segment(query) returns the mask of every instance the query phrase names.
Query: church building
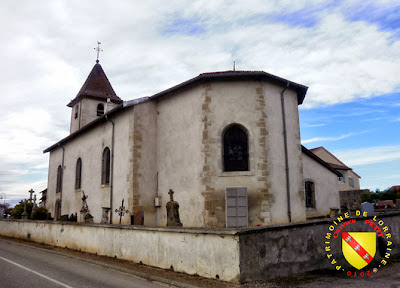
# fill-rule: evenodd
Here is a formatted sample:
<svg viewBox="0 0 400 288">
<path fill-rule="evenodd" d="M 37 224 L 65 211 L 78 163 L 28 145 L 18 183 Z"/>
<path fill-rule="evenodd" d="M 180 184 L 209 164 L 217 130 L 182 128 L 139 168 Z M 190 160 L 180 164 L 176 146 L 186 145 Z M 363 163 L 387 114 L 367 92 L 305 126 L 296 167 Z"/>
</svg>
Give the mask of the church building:
<svg viewBox="0 0 400 288">
<path fill-rule="evenodd" d="M 167 222 L 166 205 L 170 198 L 167 191 L 174 190 L 174 200 L 180 204 L 180 218 L 184 227 L 246 227 L 303 221 L 308 218 L 328 214 L 330 208 L 340 206 L 337 186 L 338 172 L 301 145 L 298 106 L 303 103 L 308 87 L 261 71 L 230 71 L 205 73 L 151 96 L 124 102 L 115 92 L 100 64 L 96 63 L 77 95 L 67 106 L 71 108 L 70 134 L 44 151 L 50 153 L 46 207 L 56 220 L 63 215 L 78 214 L 78 221 L 84 221 L 83 213 L 93 216 L 93 223 L 133 224 L 135 215 L 143 214 L 145 226 L 165 226 Z M 124 213 L 118 215 L 118 210 L 124 202 Z"/>
</svg>

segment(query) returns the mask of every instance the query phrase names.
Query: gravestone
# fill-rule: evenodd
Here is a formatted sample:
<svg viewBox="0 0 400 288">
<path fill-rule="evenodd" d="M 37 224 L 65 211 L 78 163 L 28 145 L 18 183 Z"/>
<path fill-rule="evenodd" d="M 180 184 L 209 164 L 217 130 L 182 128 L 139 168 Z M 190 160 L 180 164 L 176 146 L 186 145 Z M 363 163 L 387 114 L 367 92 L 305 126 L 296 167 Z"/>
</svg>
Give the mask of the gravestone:
<svg viewBox="0 0 400 288">
<path fill-rule="evenodd" d="M 93 218 L 93 216 L 89 213 L 87 213 L 84 218 L 84 222 L 87 223 L 94 223 Z"/>
<path fill-rule="evenodd" d="M 137 212 L 136 212 L 134 216 L 134 223 L 132 224 L 137 225 L 144 225 L 144 211 L 142 210 Z"/>
<path fill-rule="evenodd" d="M 231 228 L 248 227 L 248 196 L 247 187 L 227 187 L 225 192 L 226 196 L 226 228 Z"/>
<path fill-rule="evenodd" d="M 335 207 L 330 207 L 330 218 L 337 218 L 339 215 L 339 209 Z"/>
<path fill-rule="evenodd" d="M 102 217 L 101 224 L 105 224 L 109 223 L 109 211 L 112 210 L 108 207 L 102 207 Z"/>
<path fill-rule="evenodd" d="M 363 213 L 364 212 L 365 212 L 369 213 L 367 214 L 368 216 L 375 215 L 374 205 L 373 204 L 368 202 L 365 202 L 361 204 L 362 208 Z"/>
<path fill-rule="evenodd" d="M 179 211 L 179 203 L 175 201 L 174 201 L 173 197 L 174 191 L 171 189 L 170 188 L 168 193 L 170 196 L 170 201 L 166 204 L 167 214 L 167 226 L 183 226 L 180 220 Z"/>
</svg>

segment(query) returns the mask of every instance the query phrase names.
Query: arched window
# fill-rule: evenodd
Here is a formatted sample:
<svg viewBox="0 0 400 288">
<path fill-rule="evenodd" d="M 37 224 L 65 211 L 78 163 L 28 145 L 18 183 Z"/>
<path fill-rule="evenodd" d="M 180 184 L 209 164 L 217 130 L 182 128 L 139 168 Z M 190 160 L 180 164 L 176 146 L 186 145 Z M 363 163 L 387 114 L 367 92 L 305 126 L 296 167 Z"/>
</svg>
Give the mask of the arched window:
<svg viewBox="0 0 400 288">
<path fill-rule="evenodd" d="M 104 105 L 102 104 L 98 104 L 97 107 L 97 116 L 102 116 L 104 113 Z"/>
<path fill-rule="evenodd" d="M 61 193 L 62 191 L 62 169 L 61 165 L 58 166 L 57 175 L 56 192 L 57 193 Z"/>
<path fill-rule="evenodd" d="M 227 128 L 223 135 L 223 145 L 224 171 L 249 171 L 248 146 L 248 139 L 246 131 L 241 126 L 237 125 L 232 125 L 228 128 Z"/>
<path fill-rule="evenodd" d="M 106 147 L 103 152 L 102 161 L 102 184 L 109 184 L 110 180 L 110 149 L 107 147 Z"/>
<path fill-rule="evenodd" d="M 314 182 L 310 181 L 306 181 L 305 184 L 305 203 L 307 208 L 315 208 L 315 187 Z"/>
<path fill-rule="evenodd" d="M 75 119 L 78 118 L 79 108 L 79 104 L 78 104 L 75 109 L 75 116 L 74 117 Z"/>
<path fill-rule="evenodd" d="M 82 162 L 80 157 L 77 161 L 76 166 L 76 174 L 75 189 L 80 189 L 81 187 L 81 183 L 82 167 Z"/>
</svg>

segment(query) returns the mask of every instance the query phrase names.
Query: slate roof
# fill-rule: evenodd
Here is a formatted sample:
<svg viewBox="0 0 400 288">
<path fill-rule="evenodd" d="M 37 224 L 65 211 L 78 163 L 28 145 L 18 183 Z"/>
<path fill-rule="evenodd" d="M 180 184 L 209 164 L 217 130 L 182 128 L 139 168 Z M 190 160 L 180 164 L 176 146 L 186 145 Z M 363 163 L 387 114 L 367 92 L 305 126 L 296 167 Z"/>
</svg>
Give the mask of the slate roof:
<svg viewBox="0 0 400 288">
<path fill-rule="evenodd" d="M 109 81 L 104 71 L 98 62 L 92 69 L 86 80 L 77 95 L 67 106 L 72 107 L 83 98 L 89 98 L 102 100 L 107 101 L 109 98 L 111 102 L 119 104 L 123 102 L 116 94 Z"/>
</svg>

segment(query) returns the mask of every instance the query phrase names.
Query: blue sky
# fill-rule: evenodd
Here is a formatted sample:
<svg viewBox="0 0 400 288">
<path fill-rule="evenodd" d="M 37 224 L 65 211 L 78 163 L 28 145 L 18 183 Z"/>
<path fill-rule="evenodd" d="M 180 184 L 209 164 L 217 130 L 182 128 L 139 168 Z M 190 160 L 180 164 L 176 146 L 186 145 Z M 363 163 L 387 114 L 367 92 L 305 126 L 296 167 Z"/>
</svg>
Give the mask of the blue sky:
<svg viewBox="0 0 400 288">
<path fill-rule="evenodd" d="M 0 32 L 3 43 L 0 47 L 1 64 L 0 83 L 3 113 L 0 123 L 0 192 L 5 194 L 12 205 L 28 196 L 31 188 L 38 192 L 47 187 L 48 154 L 42 154 L 43 150 L 69 134 L 70 109 L 65 105 L 76 95 L 94 64 L 96 57 L 96 41 L 102 41 L 100 61 L 117 94 L 124 100 L 151 95 L 205 72 L 231 70 L 235 61 L 237 70 L 261 70 L 309 86 L 305 101 L 300 107 L 300 120 L 302 143 L 309 148 L 324 146 L 362 176 L 361 187 L 376 190 L 400 184 L 400 143 L 399 139 L 400 109 L 400 1 L 324 1 L 320 0 L 300 1 L 279 0 L 219 1 L 150 1 L 79 1 L 75 0 L 33 1 L 28 0 L 16 1 L 7 0 L 0 3 L 0 22 L 4 28 Z"/>
</svg>

